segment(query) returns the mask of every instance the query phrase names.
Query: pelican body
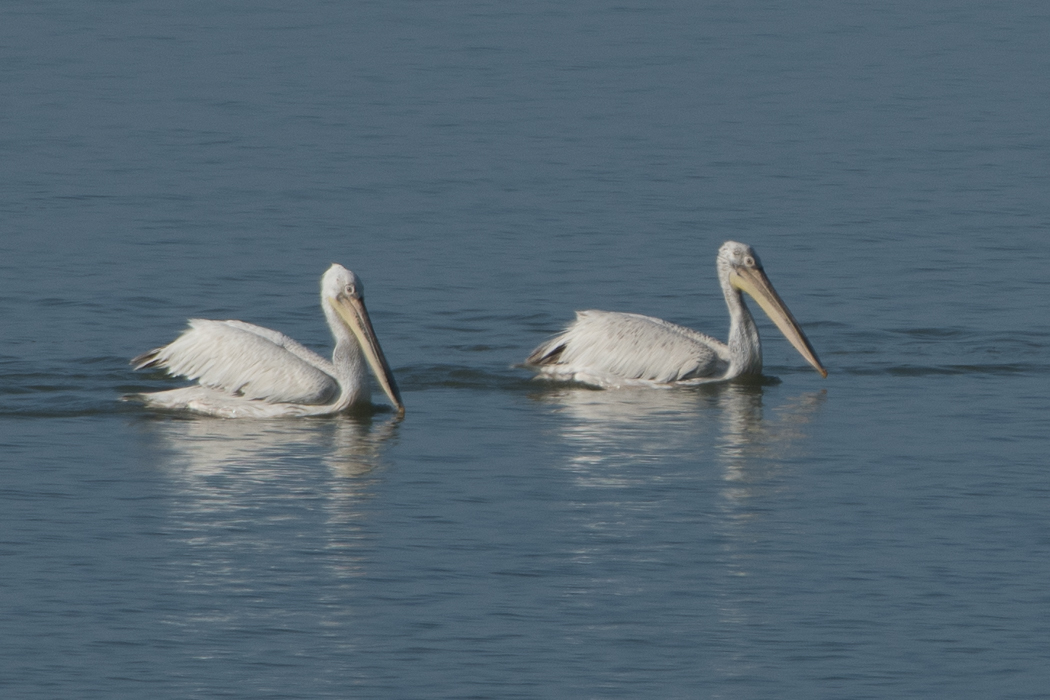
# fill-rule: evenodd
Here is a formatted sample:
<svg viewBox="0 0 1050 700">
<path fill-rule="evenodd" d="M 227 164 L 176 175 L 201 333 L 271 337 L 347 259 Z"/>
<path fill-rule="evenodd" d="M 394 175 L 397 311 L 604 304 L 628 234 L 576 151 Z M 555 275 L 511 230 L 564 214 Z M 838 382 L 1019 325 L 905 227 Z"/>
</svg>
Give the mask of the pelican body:
<svg viewBox="0 0 1050 700">
<path fill-rule="evenodd" d="M 331 362 L 280 332 L 237 320 L 190 319 L 189 328 L 170 344 L 140 355 L 131 361 L 135 369 L 164 368 L 171 376 L 181 376 L 199 382 L 189 387 L 132 396 L 150 407 L 173 410 L 184 410 L 224 417 L 269 417 L 325 415 L 340 413 L 352 407 L 369 404 L 371 392 L 366 368 L 370 366 L 380 385 L 399 414 L 405 413 L 399 390 L 375 334 L 364 303 L 362 282 L 353 272 L 333 263 L 321 278 L 321 306 L 336 342 Z"/>
<path fill-rule="evenodd" d="M 536 348 L 525 361 L 525 366 L 536 371 L 539 378 L 579 382 L 600 387 L 690 385 L 730 380 L 740 376 L 762 374 L 761 346 L 758 330 L 743 298 L 744 291 L 757 302 L 802 356 L 825 378 L 827 373 L 802 330 L 771 284 L 755 251 L 746 244 L 729 241 L 721 246 L 717 259 L 718 276 L 731 317 L 728 343 L 679 325 L 645 315 L 591 310 L 577 312 L 575 321 L 561 333 Z"/>
</svg>

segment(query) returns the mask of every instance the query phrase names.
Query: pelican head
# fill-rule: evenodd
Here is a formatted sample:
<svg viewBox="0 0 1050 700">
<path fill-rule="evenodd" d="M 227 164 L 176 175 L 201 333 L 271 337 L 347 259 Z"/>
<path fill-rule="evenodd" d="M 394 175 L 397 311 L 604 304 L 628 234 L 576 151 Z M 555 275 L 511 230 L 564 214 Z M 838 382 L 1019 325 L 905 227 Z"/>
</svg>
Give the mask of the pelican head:
<svg viewBox="0 0 1050 700">
<path fill-rule="evenodd" d="M 331 312 L 337 320 L 351 332 L 383 390 L 396 408 L 399 414 L 404 414 L 404 408 L 397 385 L 379 343 L 371 323 L 363 298 L 363 284 L 356 274 L 340 265 L 333 263 L 323 276 L 321 282 L 322 298 L 327 316 Z"/>
<path fill-rule="evenodd" d="M 760 259 L 751 246 L 733 241 L 726 241 L 721 247 L 718 254 L 717 263 L 720 279 L 725 287 L 727 283 L 731 289 L 745 292 L 754 299 L 783 334 L 796 349 L 824 378 L 828 373 L 821 364 L 808 340 L 795 319 L 777 293 L 765 273 Z"/>
</svg>

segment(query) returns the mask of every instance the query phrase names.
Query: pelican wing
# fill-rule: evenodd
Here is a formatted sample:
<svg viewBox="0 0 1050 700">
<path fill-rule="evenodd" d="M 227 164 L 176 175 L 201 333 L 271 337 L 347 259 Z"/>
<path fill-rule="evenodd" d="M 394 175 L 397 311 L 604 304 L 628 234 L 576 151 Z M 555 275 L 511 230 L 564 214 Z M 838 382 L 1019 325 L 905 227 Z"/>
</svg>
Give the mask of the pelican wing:
<svg viewBox="0 0 1050 700">
<path fill-rule="evenodd" d="M 590 310 L 576 312 L 577 320 L 562 333 L 536 349 L 526 360 L 525 364 L 546 371 L 615 377 L 659 383 L 680 382 L 724 375 L 729 365 L 728 349 L 720 341 L 687 328 L 658 319 L 636 314 Z"/>
<path fill-rule="evenodd" d="M 173 376 L 183 376 L 208 386 L 239 396 L 276 403 L 323 404 L 335 399 L 340 390 L 331 363 L 299 343 L 279 332 L 244 322 L 191 319 L 187 330 L 169 345 L 153 350 L 131 360 L 135 368 L 163 367 Z"/>
</svg>

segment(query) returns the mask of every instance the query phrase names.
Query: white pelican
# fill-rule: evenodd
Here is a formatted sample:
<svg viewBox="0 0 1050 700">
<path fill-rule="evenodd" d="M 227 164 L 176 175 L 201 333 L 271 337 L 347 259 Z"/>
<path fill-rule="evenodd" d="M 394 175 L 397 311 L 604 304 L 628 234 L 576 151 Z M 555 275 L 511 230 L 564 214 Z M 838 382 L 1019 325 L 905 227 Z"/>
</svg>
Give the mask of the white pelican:
<svg viewBox="0 0 1050 700">
<path fill-rule="evenodd" d="M 718 274 L 731 318 L 728 344 L 688 328 L 643 315 L 592 310 L 577 312 L 575 321 L 560 334 L 536 348 L 523 363 L 543 378 L 579 382 L 600 387 L 689 385 L 729 380 L 739 376 L 760 374 L 762 367 L 761 346 L 757 328 L 740 292 L 747 292 L 764 310 L 801 355 L 823 376 L 827 374 L 802 330 L 765 275 L 761 262 L 752 247 L 729 240 L 721 246 L 717 259 Z"/>
<path fill-rule="evenodd" d="M 131 361 L 135 369 L 162 367 L 170 374 L 199 381 L 195 386 L 132 396 L 155 408 L 182 409 L 223 417 L 268 417 L 336 414 L 356 405 L 369 404 L 370 389 L 365 365 L 366 361 L 400 416 L 405 412 L 400 393 L 375 334 L 364 303 L 362 283 L 354 273 L 334 263 L 321 278 L 321 305 L 336 342 L 331 362 L 280 332 L 236 320 L 223 321 L 190 319 L 189 328 L 170 344 L 140 355 Z"/>
</svg>

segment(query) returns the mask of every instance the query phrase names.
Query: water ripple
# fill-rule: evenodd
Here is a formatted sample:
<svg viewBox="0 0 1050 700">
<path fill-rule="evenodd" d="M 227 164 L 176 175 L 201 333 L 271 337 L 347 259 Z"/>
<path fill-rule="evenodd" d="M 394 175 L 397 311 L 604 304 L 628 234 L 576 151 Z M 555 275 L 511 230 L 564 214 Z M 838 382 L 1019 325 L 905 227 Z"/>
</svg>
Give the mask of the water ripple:
<svg viewBox="0 0 1050 700">
<path fill-rule="evenodd" d="M 1050 364 L 1020 363 L 1011 363 L 1007 364 L 971 364 L 921 365 L 898 365 L 882 367 L 852 367 L 836 368 L 836 372 L 852 375 L 863 376 L 888 375 L 892 376 L 915 377 L 946 375 L 1017 375 L 1022 374 L 1041 375 L 1050 372 Z"/>
</svg>

